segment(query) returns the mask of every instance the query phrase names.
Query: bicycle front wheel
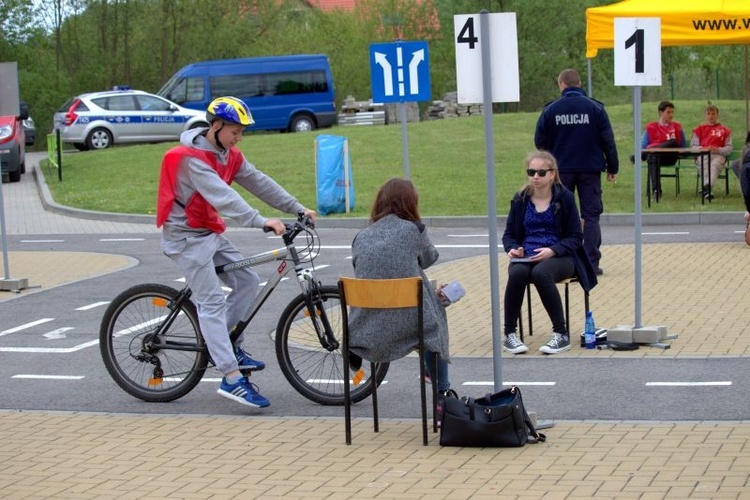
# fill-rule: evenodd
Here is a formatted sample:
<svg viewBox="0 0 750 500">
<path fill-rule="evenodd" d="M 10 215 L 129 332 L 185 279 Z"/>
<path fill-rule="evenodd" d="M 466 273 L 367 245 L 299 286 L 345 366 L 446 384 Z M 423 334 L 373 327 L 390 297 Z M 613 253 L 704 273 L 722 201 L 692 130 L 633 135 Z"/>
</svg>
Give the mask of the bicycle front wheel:
<svg viewBox="0 0 750 500">
<path fill-rule="evenodd" d="M 158 284 L 142 284 L 125 290 L 112 301 L 104 314 L 100 328 L 100 351 L 107 370 L 117 384 L 128 393 L 135 397 L 148 402 L 167 402 L 180 398 L 192 390 L 200 382 L 208 363 L 208 354 L 199 326 L 195 305 L 188 299 L 183 300 L 178 307 L 175 301 L 179 292 L 173 288 Z M 157 334 L 158 328 L 168 320 L 172 320 L 167 330 Z"/>
<path fill-rule="evenodd" d="M 315 319 L 309 314 L 304 295 L 300 294 L 291 301 L 282 314 L 277 327 L 276 336 L 276 350 L 279 366 L 292 387 L 305 397 L 317 403 L 325 405 L 344 405 L 344 380 L 351 384 L 350 394 L 353 402 L 359 402 L 370 395 L 370 363 L 363 363 L 364 378 L 354 384 L 350 377 L 344 376 L 341 346 L 343 331 L 339 291 L 336 286 L 321 286 L 314 291 L 312 299 L 316 309 Z M 323 332 L 326 324 L 330 325 L 331 341 L 335 342 L 335 346 L 324 347 L 318 337 L 313 320 Z M 376 364 L 375 373 L 377 384 L 382 383 L 389 367 L 388 363 Z"/>
</svg>

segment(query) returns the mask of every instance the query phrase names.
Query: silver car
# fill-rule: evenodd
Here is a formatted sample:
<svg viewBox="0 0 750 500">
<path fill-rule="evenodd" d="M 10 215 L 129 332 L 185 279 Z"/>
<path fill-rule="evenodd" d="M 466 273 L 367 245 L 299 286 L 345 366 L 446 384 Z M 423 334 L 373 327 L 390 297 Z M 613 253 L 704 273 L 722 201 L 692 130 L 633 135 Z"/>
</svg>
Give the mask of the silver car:
<svg viewBox="0 0 750 500">
<path fill-rule="evenodd" d="M 183 131 L 198 127 L 208 127 L 205 112 L 182 107 L 161 97 L 138 90 L 115 90 L 83 94 L 73 97 L 62 106 L 54 116 L 54 128 L 61 131 L 61 140 L 72 145 L 82 151 L 93 149 L 105 149 L 115 144 L 156 142 L 177 140 Z"/>
</svg>

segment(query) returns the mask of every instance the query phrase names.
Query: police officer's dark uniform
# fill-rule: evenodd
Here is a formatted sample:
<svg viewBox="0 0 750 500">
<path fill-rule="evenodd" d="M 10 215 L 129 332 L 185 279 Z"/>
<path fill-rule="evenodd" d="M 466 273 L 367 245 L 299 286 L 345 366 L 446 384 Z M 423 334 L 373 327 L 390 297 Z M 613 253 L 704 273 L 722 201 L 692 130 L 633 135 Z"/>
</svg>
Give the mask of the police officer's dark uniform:
<svg viewBox="0 0 750 500">
<path fill-rule="evenodd" d="M 600 259 L 601 232 L 599 222 L 600 215 L 603 211 L 601 181 L 601 174 L 604 170 L 609 174 L 618 174 L 619 162 L 612 128 L 603 104 L 587 96 L 581 88 L 569 86 L 562 90 L 561 97 L 545 105 L 538 120 L 535 133 L 535 144 L 537 148 L 551 152 L 557 159 L 561 181 L 569 190 L 578 192 L 581 216 L 584 221 L 584 248 L 594 268 L 600 273 L 599 263 Z"/>
</svg>

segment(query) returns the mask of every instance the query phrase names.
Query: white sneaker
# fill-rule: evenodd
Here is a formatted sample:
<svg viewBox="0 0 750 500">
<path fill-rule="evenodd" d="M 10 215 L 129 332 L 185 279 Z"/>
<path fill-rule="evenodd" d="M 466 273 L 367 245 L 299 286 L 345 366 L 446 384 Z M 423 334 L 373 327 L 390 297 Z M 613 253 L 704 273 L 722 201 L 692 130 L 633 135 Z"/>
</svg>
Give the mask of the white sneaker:
<svg viewBox="0 0 750 500">
<path fill-rule="evenodd" d="M 546 354 L 554 354 L 566 351 L 572 349 L 568 338 L 567 340 L 563 335 L 559 333 L 553 332 L 553 338 L 546 344 L 540 347 L 539 351 Z"/>
<path fill-rule="evenodd" d="M 503 344 L 503 348 L 507 351 L 514 354 L 519 354 L 524 353 L 528 351 L 528 347 L 520 340 L 518 338 L 515 333 L 511 333 L 506 335 Z"/>
</svg>

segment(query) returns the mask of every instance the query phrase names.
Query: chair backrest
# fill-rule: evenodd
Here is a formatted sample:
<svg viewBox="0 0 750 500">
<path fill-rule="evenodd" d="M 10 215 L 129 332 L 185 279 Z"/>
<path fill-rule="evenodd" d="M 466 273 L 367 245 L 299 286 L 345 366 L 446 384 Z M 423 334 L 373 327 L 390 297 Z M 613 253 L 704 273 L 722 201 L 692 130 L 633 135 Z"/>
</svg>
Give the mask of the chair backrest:
<svg viewBox="0 0 750 500">
<path fill-rule="evenodd" d="M 422 279 L 417 277 L 390 279 L 364 279 L 345 277 L 339 277 L 339 284 L 347 306 L 354 307 L 379 309 L 388 308 L 402 308 L 417 307 L 421 305 Z"/>
</svg>

